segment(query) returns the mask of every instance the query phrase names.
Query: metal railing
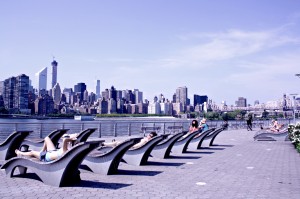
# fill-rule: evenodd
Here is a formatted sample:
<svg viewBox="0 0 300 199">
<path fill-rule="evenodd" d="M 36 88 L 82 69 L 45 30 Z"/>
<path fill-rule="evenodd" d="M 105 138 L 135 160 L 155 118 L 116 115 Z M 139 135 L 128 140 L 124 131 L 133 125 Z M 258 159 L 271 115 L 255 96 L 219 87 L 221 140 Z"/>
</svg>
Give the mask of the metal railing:
<svg viewBox="0 0 300 199">
<path fill-rule="evenodd" d="M 68 133 L 77 133 L 87 128 L 98 128 L 90 137 L 109 137 L 126 136 L 139 135 L 144 134 L 151 131 L 155 131 L 160 134 L 170 133 L 174 132 L 183 131 L 187 131 L 192 120 L 185 120 L 163 121 L 156 120 L 154 121 L 116 120 L 94 121 L 90 122 L 86 121 L 78 122 L 60 122 L 57 120 L 53 120 L 53 122 L 4 122 L 6 123 L 0 122 L 0 140 L 3 140 L 10 134 L 14 131 L 21 130 L 29 130 L 34 132 L 28 137 L 37 138 L 43 138 L 49 134 L 52 131 L 56 129 L 70 129 Z M 246 122 L 247 121 L 242 120 L 238 121 L 229 121 L 228 130 L 243 129 L 247 127 Z M 253 128 L 266 127 L 270 125 L 271 120 L 267 120 L 261 121 L 257 120 L 253 122 Z M 210 128 L 211 127 L 217 128 L 222 126 L 223 121 L 206 121 Z M 287 125 L 293 121 L 286 119 L 284 120 L 278 120 L 279 123 Z"/>
</svg>

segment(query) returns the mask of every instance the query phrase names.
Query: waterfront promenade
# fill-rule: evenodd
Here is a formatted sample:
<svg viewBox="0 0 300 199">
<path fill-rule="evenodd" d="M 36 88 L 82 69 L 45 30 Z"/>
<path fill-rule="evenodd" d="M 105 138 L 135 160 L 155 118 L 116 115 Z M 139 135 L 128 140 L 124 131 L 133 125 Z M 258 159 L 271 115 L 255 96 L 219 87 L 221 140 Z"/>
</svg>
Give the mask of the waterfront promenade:
<svg viewBox="0 0 300 199">
<path fill-rule="evenodd" d="M 256 131 L 248 131 L 243 129 L 224 131 L 219 134 L 215 141 L 215 146 L 183 154 L 175 154 L 171 159 L 165 159 L 149 158 L 149 165 L 141 166 L 133 166 L 122 163 L 119 167 L 120 171 L 118 175 L 105 176 L 81 170 L 81 183 L 71 187 L 63 187 L 59 188 L 46 185 L 36 179 L 35 175 L 31 173 L 25 177 L 7 178 L 2 171 L 0 174 L 0 197 L 3 198 L 190 198 L 258 198 L 264 199 L 271 198 L 283 198 L 296 199 L 300 198 L 300 156 L 295 150 L 290 142 L 275 142 L 265 141 L 263 142 L 253 141 L 253 136 Z"/>
</svg>

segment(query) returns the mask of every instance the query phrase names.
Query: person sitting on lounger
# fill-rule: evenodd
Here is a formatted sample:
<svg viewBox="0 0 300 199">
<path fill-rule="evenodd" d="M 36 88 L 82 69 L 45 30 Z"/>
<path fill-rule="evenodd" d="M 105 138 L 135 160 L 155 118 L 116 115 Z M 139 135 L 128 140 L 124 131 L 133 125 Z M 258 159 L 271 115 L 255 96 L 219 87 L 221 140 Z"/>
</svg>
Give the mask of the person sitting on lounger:
<svg viewBox="0 0 300 199">
<path fill-rule="evenodd" d="M 283 128 L 284 124 L 279 124 L 277 120 L 273 119 L 271 123 L 270 131 L 274 132 L 278 132 Z"/>
<path fill-rule="evenodd" d="M 132 146 L 130 149 L 135 149 L 140 147 L 144 145 L 154 137 L 158 135 L 157 134 L 156 132 L 152 132 L 147 135 L 147 136 L 140 140 L 140 142 Z M 123 142 L 120 141 L 115 141 L 108 143 L 106 142 L 102 143 L 102 146 L 113 147 L 115 147 L 121 143 Z"/>
<path fill-rule="evenodd" d="M 15 151 L 16 154 L 21 156 L 30 157 L 34 157 L 40 160 L 45 162 L 49 162 L 55 160 L 59 158 L 68 151 L 68 145 L 75 140 L 76 140 L 76 134 L 72 135 L 68 134 L 68 136 L 63 136 L 63 143 L 62 148 L 58 149 L 56 149 L 52 141 L 48 136 L 44 139 L 44 143 L 43 147 L 41 151 L 32 151 L 24 152 L 17 149 Z"/>
<path fill-rule="evenodd" d="M 191 126 L 189 127 L 189 131 L 183 136 L 182 137 L 184 138 L 188 136 L 190 134 L 194 132 L 199 130 L 199 125 L 197 120 L 192 120 Z"/>
<path fill-rule="evenodd" d="M 203 132 L 209 129 L 209 127 L 206 123 L 206 119 L 204 118 L 203 118 L 200 123 L 200 127 L 199 127 L 201 130 Z"/>
</svg>

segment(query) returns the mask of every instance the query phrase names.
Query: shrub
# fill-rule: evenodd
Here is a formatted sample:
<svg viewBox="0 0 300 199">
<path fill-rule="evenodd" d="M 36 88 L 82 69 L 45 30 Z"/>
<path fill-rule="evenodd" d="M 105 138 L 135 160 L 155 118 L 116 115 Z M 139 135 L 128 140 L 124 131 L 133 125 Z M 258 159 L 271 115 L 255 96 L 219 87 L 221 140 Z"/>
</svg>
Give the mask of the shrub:
<svg viewBox="0 0 300 199">
<path fill-rule="evenodd" d="M 297 125 L 289 125 L 288 127 L 289 137 L 291 141 L 294 145 L 297 151 L 300 153 L 300 123 L 295 124 Z"/>
</svg>

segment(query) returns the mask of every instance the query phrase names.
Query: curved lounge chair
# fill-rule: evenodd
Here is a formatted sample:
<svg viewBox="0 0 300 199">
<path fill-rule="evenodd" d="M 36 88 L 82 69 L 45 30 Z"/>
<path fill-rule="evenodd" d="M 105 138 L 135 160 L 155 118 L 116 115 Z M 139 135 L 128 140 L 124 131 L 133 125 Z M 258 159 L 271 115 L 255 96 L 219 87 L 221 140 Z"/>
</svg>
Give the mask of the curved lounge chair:
<svg viewBox="0 0 300 199">
<path fill-rule="evenodd" d="M 77 138 L 75 142 L 72 144 L 74 145 L 78 143 L 87 141 L 87 140 L 91 134 L 95 132 L 97 129 L 98 128 L 88 128 L 80 132 L 78 136 L 75 138 Z"/>
<path fill-rule="evenodd" d="M 136 149 L 130 149 L 124 154 L 123 159 L 126 163 L 133 165 L 137 165 L 137 166 L 146 164 L 151 152 L 155 146 L 156 145 L 161 141 L 164 139 L 164 135 L 159 135 L 161 136 L 157 136 L 148 141 L 147 143 L 140 147 Z"/>
<path fill-rule="evenodd" d="M 12 177 L 14 176 L 14 172 L 16 168 L 19 168 L 20 174 L 25 174 L 28 168 L 29 169 L 37 174 L 39 177 L 45 184 L 59 187 L 68 185 L 76 183 L 80 181 L 80 174 L 78 170 L 79 166 L 87 154 L 94 149 L 99 146 L 100 141 L 95 142 L 82 142 L 78 144 L 73 147 L 68 151 L 60 158 L 51 162 L 42 162 L 37 159 L 33 158 L 19 157 L 15 157 L 7 161 L 2 165 L 1 169 L 4 169 L 7 176 Z"/>
<path fill-rule="evenodd" d="M 187 148 L 184 152 L 187 152 L 185 151 L 189 148 L 190 149 L 194 149 L 196 150 L 201 148 L 201 145 L 205 137 L 212 132 L 215 131 L 215 128 L 211 128 L 207 130 L 203 132 L 202 132 L 198 135 L 197 135 L 194 137 L 193 138 L 190 142 Z"/>
<path fill-rule="evenodd" d="M 225 129 L 222 127 L 215 130 L 216 131 L 211 132 L 204 137 L 203 140 L 202 139 L 200 143 L 199 141 L 198 149 L 201 149 L 204 141 L 210 142 L 207 145 L 208 147 L 213 145 L 213 143 L 217 135 Z"/>
<path fill-rule="evenodd" d="M 26 139 L 22 142 L 21 149 L 22 147 L 22 151 L 28 151 L 28 147 L 29 148 L 32 150 L 37 150 L 37 151 L 41 149 L 42 148 L 44 143 L 44 139 Z M 65 134 L 69 129 L 57 129 L 53 131 L 47 136 L 53 141 L 54 146 L 57 146 L 60 138 L 61 138 L 61 136 Z"/>
<path fill-rule="evenodd" d="M 14 157 L 16 157 L 15 150 L 19 148 L 22 142 L 32 131 L 16 131 L 9 135 L 4 142 L 0 143 L 0 163 L 1 165 L 4 161 Z"/>
<path fill-rule="evenodd" d="M 171 150 L 172 153 L 185 153 L 187 150 L 187 148 L 190 142 L 194 137 L 200 133 L 200 131 L 199 130 L 189 134 L 188 136 L 183 138 L 184 137 L 182 137 L 174 143 L 174 144 Z"/>
<path fill-rule="evenodd" d="M 92 172 L 106 175 L 110 175 L 115 174 L 118 172 L 118 167 L 121 160 L 126 151 L 140 140 L 142 138 L 132 138 L 127 140 L 126 140 L 117 146 L 115 147 L 106 147 L 100 148 L 98 151 L 97 149 L 93 151 L 87 156 L 86 157 L 83 162 L 82 165 L 87 166 Z M 104 149 L 107 152 L 103 152 Z"/>
<path fill-rule="evenodd" d="M 222 128 L 219 128 L 213 132 L 211 136 L 211 140 L 209 144 L 209 146 L 213 146 L 213 143 L 218 134 L 222 132 L 222 131 L 226 129 L 224 127 L 220 127 Z"/>
<path fill-rule="evenodd" d="M 273 132 L 262 131 L 256 132 L 258 133 L 254 136 L 254 140 L 257 141 L 287 141 L 289 140 L 288 135 L 288 131 L 286 128 L 283 132 L 275 133 L 277 132 L 271 133 Z"/>
<path fill-rule="evenodd" d="M 162 158 L 162 159 L 170 157 L 170 153 L 172 148 L 176 141 L 182 137 L 186 132 L 181 132 L 173 135 L 167 139 L 164 140 L 157 144 L 153 149 L 151 153 L 151 155 L 155 157 Z"/>
</svg>

